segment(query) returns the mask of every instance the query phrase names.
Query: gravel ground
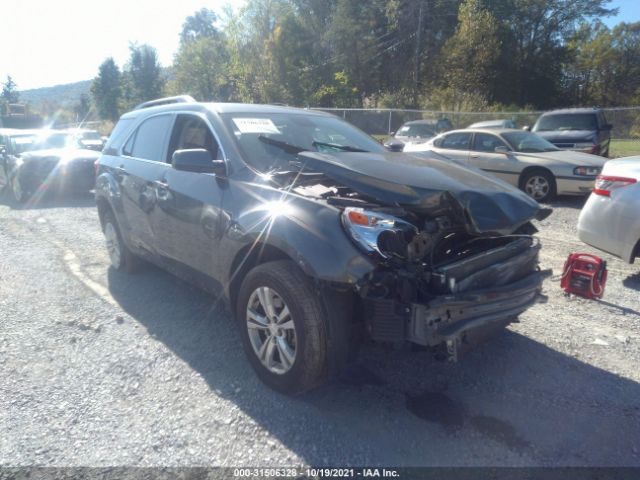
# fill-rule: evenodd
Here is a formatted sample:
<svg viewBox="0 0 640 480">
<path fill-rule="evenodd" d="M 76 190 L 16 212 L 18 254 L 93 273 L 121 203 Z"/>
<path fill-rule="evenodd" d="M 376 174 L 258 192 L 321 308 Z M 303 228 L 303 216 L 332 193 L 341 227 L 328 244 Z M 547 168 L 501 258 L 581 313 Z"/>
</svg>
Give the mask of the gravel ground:
<svg viewBox="0 0 640 480">
<path fill-rule="evenodd" d="M 0 465 L 87 466 L 278 466 L 291 465 L 502 466 L 640 466 L 640 333 L 639 268 L 609 257 L 610 277 L 603 303 L 563 297 L 557 277 L 545 283 L 550 302 L 528 310 L 516 324 L 454 365 L 438 363 L 424 352 L 391 351 L 367 345 L 359 362 L 342 381 L 294 399 L 270 391 L 257 380 L 244 357 L 232 319 L 211 297 L 152 266 L 135 275 L 119 274 L 109 268 L 92 196 L 55 196 L 18 209 L 4 197 L 0 209 Z M 539 225 L 543 242 L 542 265 L 558 274 L 569 251 L 590 250 L 576 239 L 575 226 L 582 200 L 567 198 L 554 203 L 555 213 Z"/>
</svg>

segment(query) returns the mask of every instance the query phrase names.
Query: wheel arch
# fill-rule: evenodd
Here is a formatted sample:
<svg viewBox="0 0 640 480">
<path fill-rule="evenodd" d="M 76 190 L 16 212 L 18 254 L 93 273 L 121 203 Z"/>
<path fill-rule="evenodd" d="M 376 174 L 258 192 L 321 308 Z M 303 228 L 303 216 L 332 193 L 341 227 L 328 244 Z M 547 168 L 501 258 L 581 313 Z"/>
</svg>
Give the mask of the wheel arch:
<svg viewBox="0 0 640 480">
<path fill-rule="evenodd" d="M 518 182 L 519 189 L 523 189 L 524 185 L 524 179 L 530 174 L 536 172 L 543 172 L 549 174 L 557 184 L 554 173 L 548 168 L 543 166 L 534 165 L 530 165 L 525 168 L 521 171 L 520 176 Z"/>
<path fill-rule="evenodd" d="M 104 229 L 104 224 L 107 213 L 112 213 L 115 217 L 113 209 L 107 199 L 99 195 L 96 199 L 98 213 L 101 229 L 105 230 Z"/>
<path fill-rule="evenodd" d="M 259 265 L 272 261 L 281 260 L 293 260 L 290 256 L 281 249 L 273 245 L 266 243 L 252 243 L 245 246 L 238 251 L 233 259 L 228 276 L 229 280 L 227 293 L 229 300 L 230 309 L 235 313 L 239 290 L 242 283 L 248 272 Z"/>
</svg>

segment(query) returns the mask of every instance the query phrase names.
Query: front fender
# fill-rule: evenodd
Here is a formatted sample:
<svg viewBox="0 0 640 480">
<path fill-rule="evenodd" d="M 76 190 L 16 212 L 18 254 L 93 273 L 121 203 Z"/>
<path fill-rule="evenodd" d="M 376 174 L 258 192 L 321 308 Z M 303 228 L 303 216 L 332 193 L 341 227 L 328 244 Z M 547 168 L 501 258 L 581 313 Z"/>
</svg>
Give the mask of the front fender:
<svg viewBox="0 0 640 480">
<path fill-rule="evenodd" d="M 341 224 L 340 211 L 322 203 L 302 200 L 286 202 L 267 202 L 260 206 L 242 214 L 227 229 L 226 239 L 234 244 L 233 250 L 238 252 L 267 245 L 277 248 L 293 260 L 308 275 L 319 280 L 353 285 L 366 274 L 374 269 L 375 264 L 352 243 Z"/>
<path fill-rule="evenodd" d="M 121 187 L 113 174 L 108 171 L 103 171 L 96 176 L 95 196 L 97 205 L 106 202 L 115 216 L 117 222 L 120 227 L 120 231 L 123 236 L 126 243 L 130 246 L 129 235 L 130 229 L 123 207 Z"/>
</svg>

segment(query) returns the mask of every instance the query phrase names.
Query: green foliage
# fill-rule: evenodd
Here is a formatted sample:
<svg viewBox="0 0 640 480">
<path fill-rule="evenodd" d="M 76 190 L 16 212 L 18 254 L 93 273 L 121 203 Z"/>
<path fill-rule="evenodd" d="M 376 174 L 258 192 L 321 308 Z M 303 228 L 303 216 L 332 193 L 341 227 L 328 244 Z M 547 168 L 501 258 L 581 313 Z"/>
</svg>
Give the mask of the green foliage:
<svg viewBox="0 0 640 480">
<path fill-rule="evenodd" d="M 18 103 L 19 99 L 19 94 L 16 83 L 13 81 L 12 77 L 8 75 L 5 82 L 4 81 L 2 91 L 0 97 L 4 102 L 9 103 Z"/>
<path fill-rule="evenodd" d="M 129 48 L 130 52 L 129 60 L 123 72 L 123 109 L 126 110 L 130 109 L 139 103 L 162 97 L 165 83 L 164 79 L 155 48 L 145 44 L 141 45 L 131 44 Z"/>
<path fill-rule="evenodd" d="M 175 56 L 173 68 L 174 78 L 170 90 L 177 94 L 189 94 L 200 101 L 219 101 L 226 100 L 229 95 L 229 82 L 228 65 L 229 61 L 223 39 L 211 37 L 202 37 L 183 44 Z"/>
<path fill-rule="evenodd" d="M 499 73 L 497 64 L 500 53 L 501 42 L 498 35 L 499 29 L 498 20 L 487 10 L 483 9 L 479 0 L 466 0 L 460 7 L 458 17 L 459 22 L 454 35 L 447 40 L 442 49 L 439 60 L 440 75 L 442 86 L 438 96 L 445 104 L 447 110 L 458 110 L 463 109 L 485 107 L 487 103 L 487 85 L 491 85 Z"/>
<path fill-rule="evenodd" d="M 185 19 L 180 36 L 180 47 L 174 59 L 173 76 L 167 90 L 174 94 L 187 93 L 203 100 L 279 103 L 302 106 L 422 108 L 453 111 L 510 109 L 515 111 L 525 106 L 537 109 L 577 104 L 617 105 L 640 102 L 640 24 L 622 24 L 610 30 L 598 21 L 615 11 L 606 8 L 606 0 L 248 0 L 237 13 L 229 7 L 220 13 L 204 8 Z M 153 47 L 132 45 L 130 58 L 119 81 L 112 82 L 110 102 L 123 109 L 164 94 L 164 79 Z M 92 93 L 101 118 L 116 118 L 118 114 L 102 105 L 98 91 L 98 73 Z"/>
<path fill-rule="evenodd" d="M 93 81 L 91 88 L 91 94 L 99 116 L 103 119 L 114 121 L 118 119 L 120 111 L 119 107 L 121 100 L 122 93 L 121 78 L 121 73 L 113 58 L 108 58 L 100 65 L 98 75 Z"/>
<path fill-rule="evenodd" d="M 190 16 L 188 16 L 183 24 L 180 36 L 181 44 L 186 44 L 190 42 L 204 38 L 216 38 L 220 36 L 220 31 L 214 26 L 218 19 L 217 15 L 211 10 L 206 8 L 202 8 Z"/>
</svg>

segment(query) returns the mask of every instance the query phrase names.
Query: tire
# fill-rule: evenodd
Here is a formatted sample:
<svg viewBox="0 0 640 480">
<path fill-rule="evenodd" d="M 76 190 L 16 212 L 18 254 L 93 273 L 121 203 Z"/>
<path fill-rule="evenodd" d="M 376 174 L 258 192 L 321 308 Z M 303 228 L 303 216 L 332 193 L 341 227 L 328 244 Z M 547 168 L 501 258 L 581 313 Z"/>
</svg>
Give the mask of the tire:
<svg viewBox="0 0 640 480">
<path fill-rule="evenodd" d="M 308 277 L 291 261 L 273 261 L 258 266 L 248 273 L 239 289 L 236 314 L 246 355 L 260 380 L 273 389 L 286 394 L 298 394 L 319 386 L 328 379 L 327 321 L 316 289 Z M 281 317 L 279 322 L 275 316 Z"/>
<path fill-rule="evenodd" d="M 11 180 L 11 187 L 12 195 L 16 203 L 21 204 L 25 203 L 28 199 L 28 194 L 22 189 L 22 185 L 17 175 L 14 175 Z"/>
<path fill-rule="evenodd" d="M 103 230 L 105 237 L 107 249 L 112 267 L 117 270 L 130 273 L 137 270 L 141 260 L 131 252 L 124 242 L 117 222 L 112 212 L 109 211 L 105 213 L 103 224 Z"/>
<path fill-rule="evenodd" d="M 531 170 L 524 175 L 521 180 L 521 188 L 525 193 L 538 202 L 547 202 L 555 198 L 557 190 L 555 178 L 551 173 L 545 170 Z"/>
</svg>

